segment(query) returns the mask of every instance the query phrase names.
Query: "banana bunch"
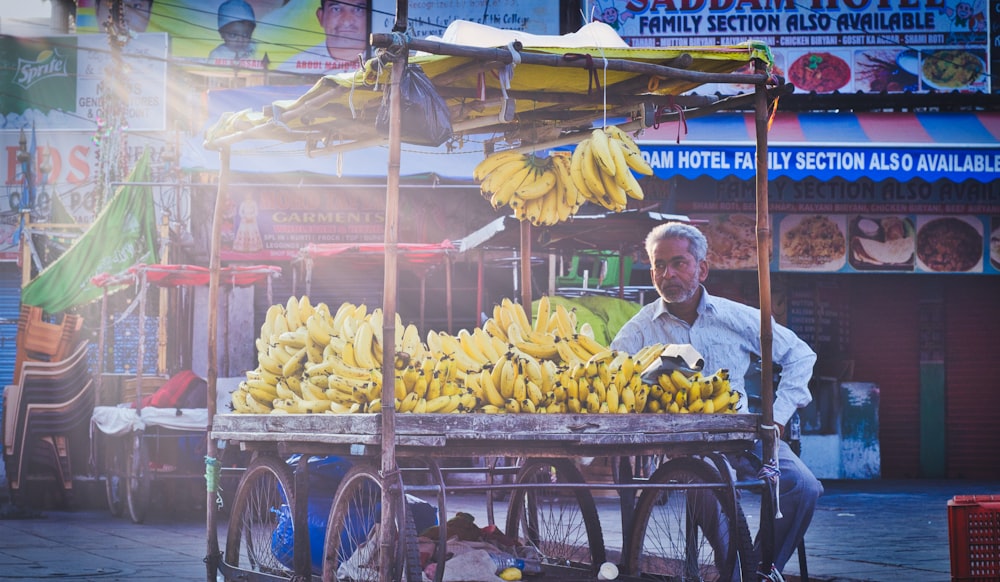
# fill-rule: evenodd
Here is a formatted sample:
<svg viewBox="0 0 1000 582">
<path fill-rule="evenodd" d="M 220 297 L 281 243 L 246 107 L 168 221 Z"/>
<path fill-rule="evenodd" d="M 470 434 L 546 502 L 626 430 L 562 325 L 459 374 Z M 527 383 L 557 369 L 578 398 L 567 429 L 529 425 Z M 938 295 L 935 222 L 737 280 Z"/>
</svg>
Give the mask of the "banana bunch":
<svg viewBox="0 0 1000 582">
<path fill-rule="evenodd" d="M 570 176 L 570 152 L 555 152 L 548 158 L 508 150 L 492 154 L 479 163 L 474 170 L 473 177 L 480 182 L 482 194 L 495 209 L 508 205 L 520 221 L 528 220 L 535 226 L 552 225 L 564 221 L 573 216 L 584 202 Z"/>
<path fill-rule="evenodd" d="M 657 384 L 650 387 L 650 397 L 647 403 L 650 412 L 689 413 L 735 413 L 741 395 L 730 388 L 729 373 L 727 369 L 720 369 L 708 377 L 698 372 L 688 377 L 678 370 L 661 374 L 657 379 Z"/>
<path fill-rule="evenodd" d="M 406 413 L 562 413 L 733 412 L 739 397 L 729 388 L 728 373 L 723 369 L 708 377 L 663 374 L 655 385 L 644 385 L 640 374 L 661 355 L 664 345 L 651 345 L 634 354 L 608 349 L 595 339 L 588 323 L 578 324 L 572 312 L 542 296 L 534 321 L 521 305 L 505 298 L 494 307 L 492 316 L 481 327 L 453 334 L 429 331 L 423 343 L 414 325 L 403 325 L 397 314 L 394 348 L 394 410 Z M 323 302 L 313 307 L 306 296 L 270 307 L 257 342 L 259 364 L 232 394 L 233 409 L 239 413 L 274 414 L 307 413 L 374 413 L 382 410 L 383 348 L 383 322 L 381 309 L 369 311 L 365 305 L 343 304 L 333 314 Z"/>
<path fill-rule="evenodd" d="M 365 410 L 381 396 L 383 325 L 381 309 L 376 309 L 369 313 L 366 306 L 344 303 L 333 315 L 324 302 L 312 307 L 307 295 L 300 298 L 290 297 L 286 304 L 269 307 L 257 341 L 258 367 L 246 373 L 246 378 L 232 395 L 233 410 L 240 413 L 275 413 L 356 412 Z M 401 369 L 406 361 L 422 357 L 426 350 L 414 325 L 403 325 L 397 313 L 394 343 L 394 368 Z"/>
<path fill-rule="evenodd" d="M 653 169 L 642 157 L 638 146 L 628 134 L 616 126 L 608 126 L 603 129 L 597 128 L 592 131 L 590 138 L 584 140 L 574 149 L 570 162 L 570 176 L 578 191 L 584 200 L 598 204 L 613 212 L 620 212 L 626 209 L 629 198 L 642 200 L 644 195 L 640 186 L 632 171 L 645 175 L 653 175 Z"/>
</svg>

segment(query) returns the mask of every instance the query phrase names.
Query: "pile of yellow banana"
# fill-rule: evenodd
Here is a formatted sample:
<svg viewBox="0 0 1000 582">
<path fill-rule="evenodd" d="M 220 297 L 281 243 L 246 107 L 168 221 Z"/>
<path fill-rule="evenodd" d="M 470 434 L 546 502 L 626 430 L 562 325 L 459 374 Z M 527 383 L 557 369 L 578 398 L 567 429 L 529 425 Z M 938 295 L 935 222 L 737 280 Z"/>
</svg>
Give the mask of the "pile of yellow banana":
<svg viewBox="0 0 1000 582">
<path fill-rule="evenodd" d="M 422 343 L 416 328 L 396 318 L 393 366 L 395 411 L 421 413 L 479 412 L 592 413 L 669 412 L 672 403 L 681 411 L 680 392 L 676 387 L 665 397 L 667 379 L 654 387 L 642 383 L 641 374 L 662 352 L 664 345 L 652 345 L 635 354 L 611 350 L 597 342 L 587 322 L 578 326 L 573 312 L 542 297 L 534 323 L 521 305 L 504 298 L 481 327 L 452 334 L 430 331 Z M 259 364 L 231 395 L 234 412 L 265 414 L 379 412 L 382 408 L 382 310 L 368 311 L 365 305 L 343 304 L 333 315 L 323 302 L 313 307 L 306 296 L 270 307 L 257 342 Z M 719 402 L 693 407 L 684 400 L 686 412 L 722 411 Z"/>
<path fill-rule="evenodd" d="M 519 220 L 527 220 L 536 226 L 557 224 L 574 215 L 585 202 L 590 201 L 616 212 L 625 210 L 628 198 L 643 199 L 642 190 L 631 170 L 650 176 L 654 170 L 643 160 L 638 147 L 630 136 L 615 125 L 602 129 L 594 129 L 589 137 L 579 144 L 573 152 L 554 152 L 546 158 L 509 150 L 491 154 L 474 168 L 473 177 L 480 182 L 482 195 L 497 209 L 507 204 Z"/>
<path fill-rule="evenodd" d="M 579 193 L 585 200 L 600 205 L 613 212 L 620 212 L 626 209 L 629 198 L 642 200 L 644 196 L 641 187 L 631 170 L 643 175 L 653 175 L 653 169 L 642 157 L 638 146 L 628 134 L 616 126 L 608 126 L 604 129 L 596 128 L 591 133 L 591 137 L 582 141 L 574 150 L 570 163 L 570 174 Z"/>
<path fill-rule="evenodd" d="M 650 412 L 689 413 L 735 413 L 741 395 L 730 388 L 728 369 L 721 369 L 709 376 L 705 376 L 698 372 L 688 377 L 678 370 L 659 375 L 656 385 L 651 387 L 650 398 L 647 403 Z"/>
</svg>

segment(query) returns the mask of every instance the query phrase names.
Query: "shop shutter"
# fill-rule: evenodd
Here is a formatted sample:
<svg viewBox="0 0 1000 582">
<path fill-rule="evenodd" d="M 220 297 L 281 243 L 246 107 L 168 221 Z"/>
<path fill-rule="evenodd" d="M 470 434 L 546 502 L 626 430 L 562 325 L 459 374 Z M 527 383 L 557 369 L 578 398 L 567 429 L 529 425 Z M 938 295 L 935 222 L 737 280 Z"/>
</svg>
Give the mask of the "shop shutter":
<svg viewBox="0 0 1000 582">
<path fill-rule="evenodd" d="M 881 457 L 882 478 L 912 478 L 920 476 L 920 383 L 918 313 L 920 282 L 912 275 L 874 275 L 854 277 L 851 290 L 851 353 L 855 363 L 852 381 L 877 383 L 880 390 L 879 427 Z"/>
<path fill-rule="evenodd" d="M 1000 381 L 996 372 L 997 348 L 1000 344 L 1000 276 L 954 276 L 947 281 L 945 296 L 946 380 L 946 452 L 947 478 L 996 480 L 1000 477 L 1000 423 L 997 413 L 997 399 L 1000 395 Z"/>
<path fill-rule="evenodd" d="M 2 262 L 0 266 L 0 388 L 12 382 L 16 355 L 16 333 L 20 307 L 21 271 L 14 262 Z"/>
</svg>

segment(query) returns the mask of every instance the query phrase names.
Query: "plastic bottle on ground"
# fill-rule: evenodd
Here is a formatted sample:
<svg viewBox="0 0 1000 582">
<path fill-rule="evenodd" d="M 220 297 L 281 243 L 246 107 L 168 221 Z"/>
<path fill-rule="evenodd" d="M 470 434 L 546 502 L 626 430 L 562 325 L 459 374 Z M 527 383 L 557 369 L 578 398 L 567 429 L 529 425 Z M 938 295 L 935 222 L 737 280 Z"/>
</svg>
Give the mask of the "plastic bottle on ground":
<svg viewBox="0 0 1000 582">
<path fill-rule="evenodd" d="M 490 552 L 490 556 L 497 567 L 497 573 L 498 573 L 509 567 L 514 567 L 519 569 L 525 574 L 541 574 L 543 571 L 539 561 L 532 559 L 527 559 L 504 553 Z"/>
</svg>

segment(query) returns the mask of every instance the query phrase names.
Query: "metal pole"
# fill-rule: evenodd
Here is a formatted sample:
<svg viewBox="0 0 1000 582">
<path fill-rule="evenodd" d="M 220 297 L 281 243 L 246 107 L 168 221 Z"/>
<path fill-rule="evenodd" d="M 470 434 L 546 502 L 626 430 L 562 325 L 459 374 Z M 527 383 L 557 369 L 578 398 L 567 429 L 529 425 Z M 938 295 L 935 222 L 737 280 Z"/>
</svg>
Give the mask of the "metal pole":
<svg viewBox="0 0 1000 582">
<path fill-rule="evenodd" d="M 530 316 L 532 303 L 531 274 L 531 224 L 526 220 L 520 221 L 520 235 L 521 259 L 520 263 L 521 279 L 521 300 L 522 306 Z"/>
</svg>

